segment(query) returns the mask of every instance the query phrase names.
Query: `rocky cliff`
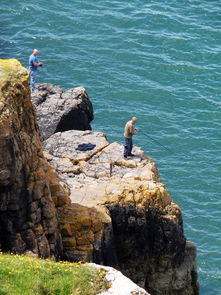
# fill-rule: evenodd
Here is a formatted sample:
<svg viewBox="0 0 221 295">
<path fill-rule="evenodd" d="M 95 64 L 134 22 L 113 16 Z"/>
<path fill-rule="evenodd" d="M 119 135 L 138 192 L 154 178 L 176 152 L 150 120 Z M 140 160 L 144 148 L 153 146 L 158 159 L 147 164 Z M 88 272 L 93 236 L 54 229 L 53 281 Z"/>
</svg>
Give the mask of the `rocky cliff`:
<svg viewBox="0 0 221 295">
<path fill-rule="evenodd" d="M 62 243 L 60 231 L 58 225 L 57 213 L 52 199 L 56 197 L 63 198 L 65 203 L 70 202 L 63 187 L 59 185 L 59 180 L 55 172 L 48 164 L 43 155 L 41 145 L 35 113 L 30 98 L 30 92 L 28 84 L 28 72 L 15 60 L 0 60 L 0 248 L 4 251 L 13 251 L 19 253 L 30 251 L 42 257 L 58 257 L 62 255 Z"/>
<path fill-rule="evenodd" d="M 104 134 L 98 132 L 63 129 L 55 128 L 44 138 L 48 138 L 43 142 L 44 154 L 42 151 L 39 133 L 29 91 L 27 71 L 16 60 L 0 61 L 1 77 L 0 112 L 0 247 L 4 250 L 13 250 L 20 253 L 30 250 L 42 257 L 55 256 L 74 261 L 78 260 L 94 262 L 115 267 L 153 295 L 198 295 L 197 273 L 195 260 L 196 252 L 195 246 L 184 237 L 181 210 L 172 200 L 160 179 L 155 163 L 138 148 L 134 150 L 136 156 L 125 161 L 122 157 L 123 146 L 117 143 L 109 143 Z M 38 111 L 36 100 L 40 101 L 49 94 L 42 92 L 45 86 L 40 84 L 39 94 L 33 93 L 32 98 Z M 71 93 L 78 92 L 81 103 L 85 103 L 85 89 L 70 90 Z M 66 103 L 61 102 L 62 108 L 66 110 Z M 50 118 L 54 122 L 58 122 L 58 118 Z M 51 93 L 57 88 L 50 86 Z M 50 109 L 54 107 L 52 99 Z"/>
<path fill-rule="evenodd" d="M 56 133 L 43 143 L 45 155 L 50 163 L 57 171 L 65 187 L 70 190 L 70 197 L 73 204 L 63 214 L 59 214 L 63 230 L 64 254 L 68 260 L 74 260 L 93 261 L 100 264 L 110 265 L 121 270 L 127 276 L 153 294 L 167 295 L 178 294 L 198 294 L 196 262 L 195 264 L 196 249 L 194 245 L 185 239 L 183 232 L 182 216 L 180 208 L 173 202 L 161 180 L 157 168 L 151 158 L 145 156 L 139 148 L 135 147 L 133 151 L 135 155 L 128 160 L 123 159 L 123 146 L 117 143 L 108 143 L 104 134 L 90 131 L 76 131 L 72 130 L 61 133 Z M 94 148 L 90 150 L 78 151 L 79 146 L 90 143 Z"/>
</svg>

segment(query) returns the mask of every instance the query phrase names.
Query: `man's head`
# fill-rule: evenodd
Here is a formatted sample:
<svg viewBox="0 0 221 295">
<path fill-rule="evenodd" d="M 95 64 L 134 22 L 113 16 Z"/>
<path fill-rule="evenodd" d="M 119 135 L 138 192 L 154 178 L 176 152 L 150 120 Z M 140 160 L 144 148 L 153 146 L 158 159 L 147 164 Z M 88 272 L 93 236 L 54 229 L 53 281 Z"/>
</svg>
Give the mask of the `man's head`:
<svg viewBox="0 0 221 295">
<path fill-rule="evenodd" d="M 37 56 L 38 54 L 38 50 L 36 49 L 33 50 L 33 55 Z"/>
<path fill-rule="evenodd" d="M 134 124 L 137 122 L 137 118 L 136 117 L 132 117 L 131 121 L 133 125 Z"/>
</svg>

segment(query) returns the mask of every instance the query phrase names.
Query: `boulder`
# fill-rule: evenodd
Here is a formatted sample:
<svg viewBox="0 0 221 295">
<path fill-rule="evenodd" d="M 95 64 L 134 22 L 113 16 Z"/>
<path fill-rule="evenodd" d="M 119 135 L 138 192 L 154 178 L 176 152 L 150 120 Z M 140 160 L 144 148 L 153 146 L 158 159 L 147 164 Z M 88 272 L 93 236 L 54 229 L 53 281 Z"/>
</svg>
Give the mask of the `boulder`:
<svg viewBox="0 0 221 295">
<path fill-rule="evenodd" d="M 53 134 L 57 132 L 61 132 L 74 129 L 75 130 L 91 130 L 90 122 L 93 120 L 93 107 L 91 102 L 84 88 L 85 87 L 79 87 L 70 89 L 66 91 L 59 87 L 51 84 L 36 84 L 36 90 L 32 92 L 31 97 L 32 101 L 36 108 L 37 118 L 38 123 L 42 139 L 44 140 L 48 138 Z"/>
</svg>

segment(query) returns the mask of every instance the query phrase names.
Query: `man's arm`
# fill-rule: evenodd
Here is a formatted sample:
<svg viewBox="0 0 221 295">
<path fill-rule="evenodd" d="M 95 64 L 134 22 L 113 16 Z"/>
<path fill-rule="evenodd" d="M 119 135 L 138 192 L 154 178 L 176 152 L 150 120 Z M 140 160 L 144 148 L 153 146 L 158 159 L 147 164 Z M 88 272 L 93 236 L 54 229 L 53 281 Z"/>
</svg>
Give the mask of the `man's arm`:
<svg viewBox="0 0 221 295">
<path fill-rule="evenodd" d="M 134 127 L 133 128 L 133 134 L 136 134 L 138 131 L 138 129 Z"/>
<path fill-rule="evenodd" d="M 43 62 L 40 62 L 36 56 L 35 55 L 33 59 L 32 57 L 31 63 L 32 61 L 32 65 L 36 66 L 36 67 L 44 65 L 43 64 Z"/>
<path fill-rule="evenodd" d="M 132 136 L 133 135 L 136 133 L 135 129 L 131 123 L 131 126 L 129 128 L 129 132 Z"/>
<path fill-rule="evenodd" d="M 136 129 L 132 124 L 130 128 L 130 133 L 133 135 L 137 133 L 138 131 L 137 127 Z"/>
<path fill-rule="evenodd" d="M 36 66 L 42 66 L 43 64 L 43 62 L 33 62 L 33 65 Z"/>
</svg>

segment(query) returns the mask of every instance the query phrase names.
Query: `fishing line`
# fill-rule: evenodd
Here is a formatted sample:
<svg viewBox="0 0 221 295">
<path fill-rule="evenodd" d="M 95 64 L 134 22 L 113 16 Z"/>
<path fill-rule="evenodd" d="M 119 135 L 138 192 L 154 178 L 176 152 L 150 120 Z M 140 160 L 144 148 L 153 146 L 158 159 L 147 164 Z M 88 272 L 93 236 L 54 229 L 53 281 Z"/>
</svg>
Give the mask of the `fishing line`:
<svg viewBox="0 0 221 295">
<path fill-rule="evenodd" d="M 175 152 L 163 145 L 159 142 L 153 138 L 149 135 L 148 135 L 145 133 L 139 130 L 140 133 L 144 135 L 148 138 L 149 138 L 154 142 L 159 145 L 163 147 L 163 148 L 171 153 L 175 154 Z"/>
</svg>

